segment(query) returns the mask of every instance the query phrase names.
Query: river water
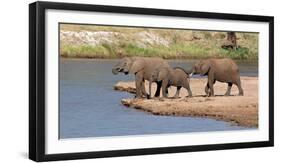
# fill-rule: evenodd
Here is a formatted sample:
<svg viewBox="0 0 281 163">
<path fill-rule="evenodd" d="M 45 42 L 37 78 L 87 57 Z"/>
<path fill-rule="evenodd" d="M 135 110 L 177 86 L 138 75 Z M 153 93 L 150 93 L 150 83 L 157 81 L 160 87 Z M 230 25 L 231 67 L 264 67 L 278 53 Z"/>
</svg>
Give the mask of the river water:
<svg viewBox="0 0 281 163">
<path fill-rule="evenodd" d="M 134 96 L 128 93 L 113 90 L 113 86 L 119 81 L 133 81 L 135 76 L 119 74 L 114 76 L 111 72 L 112 67 L 117 63 L 117 60 L 74 59 L 60 59 L 60 89 L 59 93 L 60 97 L 59 120 L 59 139 L 72 138 L 99 137 L 108 136 L 142 135 L 147 134 L 158 134 L 195 132 L 218 131 L 241 130 L 250 129 L 237 126 L 233 126 L 229 123 L 206 118 L 179 117 L 171 116 L 157 116 L 121 105 L 121 98 L 130 98 Z M 239 63 L 240 72 L 241 76 L 258 76 L 257 64 Z M 175 61 L 169 61 L 172 66 L 180 66 L 187 69 L 191 67 L 195 60 L 189 61 Z"/>
</svg>

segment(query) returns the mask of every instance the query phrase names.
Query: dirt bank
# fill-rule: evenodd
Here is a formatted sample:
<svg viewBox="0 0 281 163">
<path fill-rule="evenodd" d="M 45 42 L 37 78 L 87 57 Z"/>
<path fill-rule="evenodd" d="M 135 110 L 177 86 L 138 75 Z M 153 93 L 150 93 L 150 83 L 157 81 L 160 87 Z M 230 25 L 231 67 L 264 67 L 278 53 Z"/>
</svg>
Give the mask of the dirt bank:
<svg viewBox="0 0 281 163">
<path fill-rule="evenodd" d="M 234 123 L 241 126 L 250 127 L 258 127 L 258 81 L 257 77 L 242 77 L 242 86 L 244 90 L 244 96 L 237 96 L 238 90 L 236 86 L 232 86 L 232 96 L 221 96 L 225 93 L 227 86 L 225 83 L 216 82 L 214 88 L 216 97 L 205 97 L 204 87 L 206 83 L 207 78 L 195 79 L 191 79 L 191 87 L 193 94 L 192 98 L 187 97 L 187 91 L 182 88 L 180 95 L 181 98 L 175 99 L 164 99 L 160 98 L 146 99 L 122 99 L 122 104 L 126 106 L 131 107 L 145 111 L 149 112 L 156 115 L 190 116 L 203 117 L 213 118 L 217 120 L 221 120 Z M 126 91 L 131 93 L 135 93 L 135 82 L 118 82 L 114 87 L 115 90 Z M 169 90 L 169 96 L 172 97 L 176 91 L 176 87 L 170 87 Z M 152 89 L 154 93 L 156 89 L 156 85 L 153 85 Z M 148 88 L 148 83 L 146 83 L 146 88 Z"/>
</svg>

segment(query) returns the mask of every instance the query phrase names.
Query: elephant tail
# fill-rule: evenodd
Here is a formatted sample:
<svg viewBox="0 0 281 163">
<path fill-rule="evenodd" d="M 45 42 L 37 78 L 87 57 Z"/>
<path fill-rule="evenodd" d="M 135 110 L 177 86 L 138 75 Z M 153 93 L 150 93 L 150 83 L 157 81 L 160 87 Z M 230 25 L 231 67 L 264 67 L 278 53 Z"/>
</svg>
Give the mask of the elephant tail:
<svg viewBox="0 0 281 163">
<path fill-rule="evenodd" d="M 175 67 L 172 69 L 179 69 L 183 71 L 184 72 L 189 76 L 192 72 L 190 72 L 181 67 Z"/>
</svg>

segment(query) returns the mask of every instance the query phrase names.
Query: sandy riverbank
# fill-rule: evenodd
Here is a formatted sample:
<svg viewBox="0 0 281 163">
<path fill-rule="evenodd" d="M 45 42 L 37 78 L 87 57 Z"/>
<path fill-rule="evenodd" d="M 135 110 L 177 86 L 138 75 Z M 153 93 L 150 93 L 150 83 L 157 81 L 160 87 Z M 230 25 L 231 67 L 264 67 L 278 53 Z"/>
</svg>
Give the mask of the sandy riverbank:
<svg viewBox="0 0 281 163">
<path fill-rule="evenodd" d="M 227 88 L 227 84 L 225 83 L 216 82 L 214 88 L 216 97 L 205 97 L 204 87 L 206 83 L 206 78 L 197 79 L 193 78 L 191 79 L 190 84 L 192 90 L 193 96 L 192 98 L 187 97 L 187 91 L 182 88 L 180 95 L 181 98 L 175 99 L 164 99 L 160 98 L 146 99 L 122 99 L 121 103 L 126 106 L 138 109 L 149 112 L 156 115 L 190 116 L 201 117 L 205 117 L 212 118 L 229 122 L 242 126 L 249 127 L 258 127 L 258 77 L 241 77 L 242 83 L 242 87 L 244 90 L 244 96 L 237 96 L 238 90 L 236 86 L 233 86 L 232 89 L 231 96 L 223 96 Z M 114 87 L 115 90 L 126 91 L 131 93 L 135 93 L 135 82 L 118 82 Z M 173 96 L 177 90 L 174 86 L 169 89 L 169 96 Z M 153 95 L 156 89 L 155 83 L 152 87 Z M 148 88 L 148 84 L 146 81 L 146 88 Z"/>
</svg>

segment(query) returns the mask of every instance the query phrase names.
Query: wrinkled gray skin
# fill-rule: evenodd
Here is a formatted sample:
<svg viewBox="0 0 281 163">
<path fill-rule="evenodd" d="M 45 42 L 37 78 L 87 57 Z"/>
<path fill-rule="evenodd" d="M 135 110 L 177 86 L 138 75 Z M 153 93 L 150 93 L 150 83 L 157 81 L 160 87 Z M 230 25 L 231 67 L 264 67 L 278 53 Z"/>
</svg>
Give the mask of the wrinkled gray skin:
<svg viewBox="0 0 281 163">
<path fill-rule="evenodd" d="M 228 96 L 230 95 L 232 85 L 234 84 L 238 87 L 239 91 L 239 95 L 243 95 L 243 90 L 241 86 L 240 76 L 239 71 L 239 69 L 237 65 L 233 60 L 226 58 L 224 59 L 209 59 L 203 60 L 195 64 L 192 69 L 192 74 L 190 75 L 191 77 L 193 73 L 194 74 L 208 75 L 208 81 L 206 85 L 205 90 L 207 96 L 214 96 L 214 92 L 213 85 L 214 85 L 216 81 L 223 82 L 227 83 L 228 85 L 227 91 L 226 91 L 225 95 Z"/>
<path fill-rule="evenodd" d="M 128 57 L 121 59 L 121 60 L 117 65 L 113 67 L 112 72 L 115 75 L 121 72 L 123 72 L 125 75 L 130 74 L 135 74 L 136 92 L 136 98 L 140 98 L 144 97 L 149 98 L 149 95 L 146 93 L 144 83 L 145 80 L 149 80 L 153 71 L 157 68 L 160 67 L 170 67 L 168 63 L 168 62 L 161 58 L 151 57 Z M 155 98 L 156 97 L 160 96 L 161 82 L 157 82 L 156 80 L 151 82 L 156 82 L 157 86 L 157 90 L 155 94 Z"/>
<path fill-rule="evenodd" d="M 151 86 L 152 82 L 151 81 L 155 81 L 155 80 L 159 82 L 162 81 L 162 94 L 164 98 L 167 98 L 167 93 L 166 91 L 169 86 L 173 86 L 177 87 L 177 89 L 176 93 L 173 98 L 178 98 L 179 96 L 180 91 L 181 87 L 185 87 L 183 88 L 187 89 L 189 97 L 192 97 L 192 94 L 189 83 L 189 74 L 183 69 L 179 67 L 174 68 L 166 67 L 159 67 L 152 73 L 151 77 L 149 84 L 149 94 L 151 94 Z"/>
</svg>

